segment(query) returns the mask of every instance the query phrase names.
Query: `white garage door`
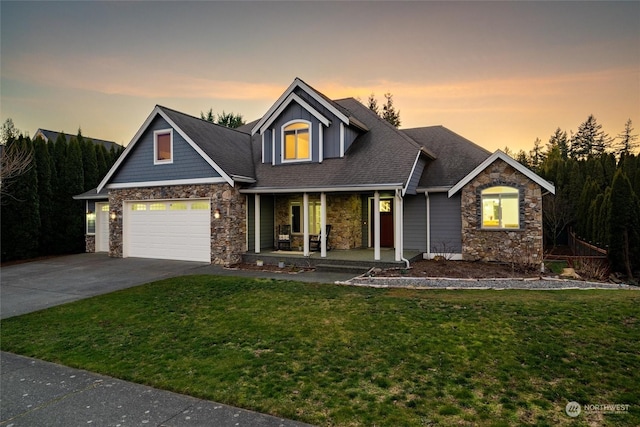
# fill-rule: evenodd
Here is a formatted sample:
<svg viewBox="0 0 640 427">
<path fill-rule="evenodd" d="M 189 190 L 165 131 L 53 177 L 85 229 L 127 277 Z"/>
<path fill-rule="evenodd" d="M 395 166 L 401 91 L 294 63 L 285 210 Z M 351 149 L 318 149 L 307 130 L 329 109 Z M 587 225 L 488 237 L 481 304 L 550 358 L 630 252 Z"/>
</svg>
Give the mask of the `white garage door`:
<svg viewBox="0 0 640 427">
<path fill-rule="evenodd" d="M 211 224 L 210 204 L 208 200 L 183 200 L 161 201 L 126 202 L 124 220 L 124 256 L 150 258 L 210 262 L 211 258 L 210 230 Z"/>
</svg>

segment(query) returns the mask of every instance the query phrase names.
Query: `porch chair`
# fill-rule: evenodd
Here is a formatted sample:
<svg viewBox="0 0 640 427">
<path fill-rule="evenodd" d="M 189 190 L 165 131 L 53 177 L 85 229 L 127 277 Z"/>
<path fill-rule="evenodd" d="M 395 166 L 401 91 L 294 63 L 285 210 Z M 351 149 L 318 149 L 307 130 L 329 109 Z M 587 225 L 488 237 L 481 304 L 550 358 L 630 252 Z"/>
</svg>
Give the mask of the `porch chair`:
<svg viewBox="0 0 640 427">
<path fill-rule="evenodd" d="M 320 251 L 321 249 L 321 238 L 320 234 L 316 235 L 311 235 L 309 238 L 309 246 L 311 251 Z M 331 250 L 331 247 L 329 243 L 329 237 L 332 226 L 330 225 L 326 225 L 326 245 L 327 251 Z"/>
<path fill-rule="evenodd" d="M 291 225 L 281 225 L 278 227 L 277 246 L 277 250 L 291 250 Z"/>
</svg>

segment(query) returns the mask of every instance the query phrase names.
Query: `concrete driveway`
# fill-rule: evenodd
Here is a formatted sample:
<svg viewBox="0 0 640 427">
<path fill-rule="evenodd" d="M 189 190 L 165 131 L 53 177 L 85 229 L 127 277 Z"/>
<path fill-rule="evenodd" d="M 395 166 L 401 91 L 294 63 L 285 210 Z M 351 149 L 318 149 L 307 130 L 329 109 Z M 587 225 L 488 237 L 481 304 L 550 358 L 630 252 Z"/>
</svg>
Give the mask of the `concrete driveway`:
<svg viewBox="0 0 640 427">
<path fill-rule="evenodd" d="M 111 258 L 102 253 L 88 253 L 60 257 L 3 267 L 0 273 L 0 318 L 6 318 L 118 290 L 161 279 L 188 274 L 192 270 L 209 265 L 195 262 L 134 258 Z"/>
</svg>

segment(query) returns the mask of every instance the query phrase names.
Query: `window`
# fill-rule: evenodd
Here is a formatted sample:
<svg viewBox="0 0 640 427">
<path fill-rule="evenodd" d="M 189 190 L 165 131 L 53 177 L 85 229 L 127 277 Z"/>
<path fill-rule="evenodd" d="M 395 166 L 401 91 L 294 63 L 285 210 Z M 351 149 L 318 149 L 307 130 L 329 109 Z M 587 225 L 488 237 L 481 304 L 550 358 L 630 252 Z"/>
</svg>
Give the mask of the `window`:
<svg viewBox="0 0 640 427">
<path fill-rule="evenodd" d="M 310 141 L 310 124 L 306 122 L 295 122 L 283 127 L 283 161 L 310 160 L 311 156 Z"/>
<path fill-rule="evenodd" d="M 193 202 L 191 205 L 191 210 L 208 210 L 209 208 L 209 202 Z"/>
<path fill-rule="evenodd" d="M 309 201 L 309 234 L 319 234 L 321 228 L 320 224 L 321 220 L 320 206 L 320 201 Z M 292 202 L 290 206 L 291 212 L 290 219 L 291 217 L 292 233 L 303 233 L 302 224 L 303 210 L 301 202 Z"/>
<path fill-rule="evenodd" d="M 154 211 L 162 211 L 166 210 L 166 204 L 164 203 L 153 203 L 149 205 L 149 210 Z"/>
<path fill-rule="evenodd" d="M 154 164 L 159 164 L 172 163 L 173 159 L 172 130 L 171 129 L 167 130 L 154 131 Z"/>
<path fill-rule="evenodd" d="M 95 234 L 96 218 L 95 212 L 91 211 L 91 210 L 87 212 L 86 219 L 86 234 Z"/>
<path fill-rule="evenodd" d="M 137 204 L 132 204 L 132 211 L 146 211 L 147 206 L 145 205 L 147 204 L 135 203 Z"/>
<path fill-rule="evenodd" d="M 482 205 L 482 228 L 505 229 L 520 229 L 519 218 L 519 192 L 517 188 L 502 186 L 494 186 L 481 191 Z"/>
<path fill-rule="evenodd" d="M 187 204 L 184 202 L 175 202 L 170 204 L 170 210 L 187 210 Z"/>
</svg>

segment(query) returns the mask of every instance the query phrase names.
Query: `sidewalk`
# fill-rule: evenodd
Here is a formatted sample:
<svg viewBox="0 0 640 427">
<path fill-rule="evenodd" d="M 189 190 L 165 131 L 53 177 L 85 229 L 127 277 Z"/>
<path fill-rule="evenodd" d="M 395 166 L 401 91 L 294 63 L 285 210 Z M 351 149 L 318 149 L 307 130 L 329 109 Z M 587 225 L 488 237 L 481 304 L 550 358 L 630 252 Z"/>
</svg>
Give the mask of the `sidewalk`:
<svg viewBox="0 0 640 427">
<path fill-rule="evenodd" d="M 3 352 L 0 355 L 0 426 L 13 427 L 23 426 L 36 427 L 112 426 L 116 427 L 135 426 L 155 426 L 178 427 L 209 426 L 231 427 L 240 426 L 286 427 L 303 426 L 307 424 L 287 420 L 153 388 L 47 362 Z"/>
</svg>

